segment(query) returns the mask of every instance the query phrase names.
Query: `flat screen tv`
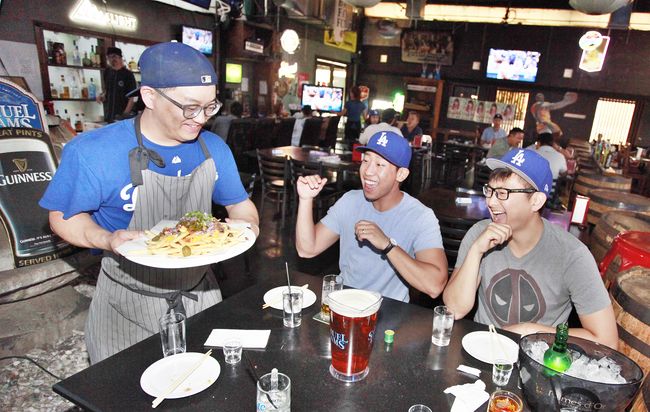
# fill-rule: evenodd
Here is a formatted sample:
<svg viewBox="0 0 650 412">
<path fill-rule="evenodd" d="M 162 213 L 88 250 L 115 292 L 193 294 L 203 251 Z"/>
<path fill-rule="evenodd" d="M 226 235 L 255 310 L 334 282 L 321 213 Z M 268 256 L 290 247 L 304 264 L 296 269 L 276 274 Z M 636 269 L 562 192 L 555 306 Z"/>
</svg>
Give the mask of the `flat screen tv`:
<svg viewBox="0 0 650 412">
<path fill-rule="evenodd" d="M 489 54 L 486 74 L 488 78 L 527 82 L 535 82 L 541 53 L 534 51 L 511 50 L 491 48 Z"/>
<path fill-rule="evenodd" d="M 342 110 L 343 104 L 343 88 L 337 87 L 331 87 L 303 84 L 301 106 L 310 105 L 313 110 L 317 110 L 321 112 L 337 112 Z"/>
<path fill-rule="evenodd" d="M 212 31 L 188 26 L 182 26 L 182 43 L 186 44 L 198 50 L 204 54 L 208 55 L 212 54 L 213 40 L 213 35 Z"/>
<path fill-rule="evenodd" d="M 184 1 L 192 4 L 205 9 L 209 9 L 211 4 L 211 0 L 184 0 Z"/>
</svg>

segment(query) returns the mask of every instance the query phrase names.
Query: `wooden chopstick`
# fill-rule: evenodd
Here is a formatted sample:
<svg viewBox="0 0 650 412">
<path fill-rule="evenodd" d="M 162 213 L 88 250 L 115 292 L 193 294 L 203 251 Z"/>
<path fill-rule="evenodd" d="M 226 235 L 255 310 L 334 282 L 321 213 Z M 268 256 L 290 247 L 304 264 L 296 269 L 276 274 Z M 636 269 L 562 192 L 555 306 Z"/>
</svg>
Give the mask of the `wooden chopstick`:
<svg viewBox="0 0 650 412">
<path fill-rule="evenodd" d="M 265 309 L 282 301 L 282 296 L 279 297 L 279 298 L 269 303 L 266 303 L 262 305 L 262 309 Z M 301 289 L 308 289 L 309 285 L 310 284 L 306 284 L 302 286 L 301 285 Z"/>
<path fill-rule="evenodd" d="M 152 408 L 155 408 L 168 396 L 189 377 L 192 373 L 198 369 L 212 353 L 212 348 L 203 355 L 199 361 L 185 372 L 185 373 L 170 384 L 167 388 L 162 395 L 158 396 L 152 403 Z"/>
</svg>

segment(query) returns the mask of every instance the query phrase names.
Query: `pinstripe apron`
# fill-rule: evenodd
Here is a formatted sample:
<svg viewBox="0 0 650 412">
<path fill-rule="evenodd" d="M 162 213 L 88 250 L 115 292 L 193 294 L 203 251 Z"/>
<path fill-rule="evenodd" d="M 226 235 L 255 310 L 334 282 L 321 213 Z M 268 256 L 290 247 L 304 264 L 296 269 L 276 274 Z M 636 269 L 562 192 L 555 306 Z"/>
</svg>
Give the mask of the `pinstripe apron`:
<svg viewBox="0 0 650 412">
<path fill-rule="evenodd" d="M 154 334 L 159 332 L 158 319 L 172 309 L 178 312 L 185 312 L 188 317 L 221 301 L 222 297 L 215 277 L 209 267 L 201 267 L 178 269 L 167 269 L 153 268 L 137 264 L 111 252 L 105 252 L 95 293 L 91 303 L 87 320 L 85 339 L 91 363 L 96 363 Z M 155 153 L 143 147 L 138 117 L 135 122 L 138 145 L 132 152 L 145 153 L 145 161 L 136 166 L 131 161 L 131 173 L 134 186 L 138 185 L 136 206 L 128 230 L 148 230 L 162 220 L 178 220 L 187 212 L 196 210 L 211 213 L 213 185 L 217 176 L 215 164 L 201 136 L 198 141 L 206 158 L 190 175 L 180 177 L 157 174 L 148 169 L 148 158 L 163 160 Z"/>
</svg>

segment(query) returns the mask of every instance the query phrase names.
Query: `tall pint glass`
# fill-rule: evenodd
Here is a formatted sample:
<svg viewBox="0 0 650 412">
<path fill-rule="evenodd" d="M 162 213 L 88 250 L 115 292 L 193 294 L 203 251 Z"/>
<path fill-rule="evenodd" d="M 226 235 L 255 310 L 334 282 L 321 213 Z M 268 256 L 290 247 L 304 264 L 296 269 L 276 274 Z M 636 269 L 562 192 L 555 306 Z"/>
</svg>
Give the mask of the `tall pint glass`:
<svg viewBox="0 0 650 412">
<path fill-rule="evenodd" d="M 353 289 L 347 289 L 330 293 L 328 298 L 331 312 L 330 330 L 332 361 L 329 372 L 337 379 L 346 382 L 354 382 L 364 379 L 367 375 L 369 370 L 368 365 L 370 354 L 372 350 L 378 311 L 381 304 L 382 298 L 379 293 L 370 291 Z"/>
</svg>

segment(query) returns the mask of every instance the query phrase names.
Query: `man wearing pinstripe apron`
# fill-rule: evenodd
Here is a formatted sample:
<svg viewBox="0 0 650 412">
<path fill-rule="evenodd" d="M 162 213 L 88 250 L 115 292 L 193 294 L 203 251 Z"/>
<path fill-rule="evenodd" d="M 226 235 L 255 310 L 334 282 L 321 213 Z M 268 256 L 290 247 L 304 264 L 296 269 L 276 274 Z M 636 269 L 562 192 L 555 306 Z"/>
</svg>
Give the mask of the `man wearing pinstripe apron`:
<svg viewBox="0 0 650 412">
<path fill-rule="evenodd" d="M 212 202 L 226 206 L 230 221 L 250 222 L 257 236 L 259 219 L 255 206 L 248 198 L 240 180 L 232 153 L 222 139 L 201 128 L 222 105 L 216 98 L 216 73 L 207 58 L 191 47 L 178 43 L 160 43 L 145 50 L 139 61 L 142 79 L 140 93 L 146 108 L 140 116 L 82 134 L 66 145 L 59 168 L 39 205 L 50 210 L 50 224 L 56 233 L 72 244 L 104 251 L 100 274 L 86 324 L 86 342 L 91 362 L 95 363 L 158 332 L 158 318 L 172 310 L 191 316 L 223 300 L 216 279 L 207 267 L 176 269 L 157 269 L 136 264 L 119 255 L 115 249 L 126 241 L 136 238 L 162 220 L 177 220 L 189 211 L 211 212 Z"/>
</svg>

